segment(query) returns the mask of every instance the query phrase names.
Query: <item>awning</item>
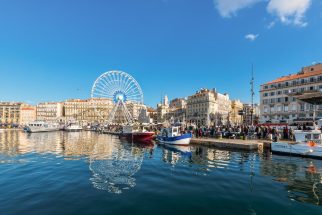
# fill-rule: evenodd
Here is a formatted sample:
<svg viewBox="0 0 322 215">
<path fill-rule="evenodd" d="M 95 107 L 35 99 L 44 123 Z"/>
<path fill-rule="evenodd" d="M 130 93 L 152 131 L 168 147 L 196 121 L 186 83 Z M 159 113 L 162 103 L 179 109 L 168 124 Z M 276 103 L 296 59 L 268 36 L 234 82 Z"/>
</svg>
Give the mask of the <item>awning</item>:
<svg viewBox="0 0 322 215">
<path fill-rule="evenodd" d="M 298 100 L 311 104 L 318 105 L 322 105 L 322 92 L 320 91 L 314 91 L 310 92 L 301 93 L 293 94 L 289 94 L 289 95 L 294 97 Z"/>
</svg>

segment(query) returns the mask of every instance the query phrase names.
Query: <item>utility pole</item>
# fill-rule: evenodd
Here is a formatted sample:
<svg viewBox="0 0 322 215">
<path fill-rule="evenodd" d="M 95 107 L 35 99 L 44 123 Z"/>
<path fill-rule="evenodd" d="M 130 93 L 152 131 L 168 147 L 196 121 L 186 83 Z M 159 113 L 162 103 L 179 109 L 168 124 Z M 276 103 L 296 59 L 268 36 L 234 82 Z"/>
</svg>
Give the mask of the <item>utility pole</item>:
<svg viewBox="0 0 322 215">
<path fill-rule="evenodd" d="M 254 98 L 255 94 L 254 89 L 254 66 L 252 63 L 252 73 L 250 85 L 251 85 L 251 111 L 250 109 L 251 115 L 251 124 L 253 127 L 253 120 L 254 104 Z"/>
</svg>

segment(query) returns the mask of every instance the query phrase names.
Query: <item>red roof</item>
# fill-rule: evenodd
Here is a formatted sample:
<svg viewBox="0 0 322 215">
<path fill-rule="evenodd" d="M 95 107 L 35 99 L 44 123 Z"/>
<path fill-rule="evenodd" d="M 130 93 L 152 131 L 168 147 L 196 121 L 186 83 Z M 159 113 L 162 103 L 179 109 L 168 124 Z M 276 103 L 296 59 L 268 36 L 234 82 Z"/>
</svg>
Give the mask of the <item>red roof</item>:
<svg viewBox="0 0 322 215">
<path fill-rule="evenodd" d="M 313 76 L 322 75 L 322 69 L 321 64 L 316 65 L 311 67 L 304 67 L 302 72 L 295 74 L 293 74 L 286 76 L 281 77 L 272 81 L 265 83 L 268 84 L 272 84 L 281 82 L 288 81 L 305 78 Z M 307 72 L 308 68 L 312 68 L 317 70 L 312 71 L 308 71 Z M 303 72 L 305 70 L 307 71 Z"/>
</svg>

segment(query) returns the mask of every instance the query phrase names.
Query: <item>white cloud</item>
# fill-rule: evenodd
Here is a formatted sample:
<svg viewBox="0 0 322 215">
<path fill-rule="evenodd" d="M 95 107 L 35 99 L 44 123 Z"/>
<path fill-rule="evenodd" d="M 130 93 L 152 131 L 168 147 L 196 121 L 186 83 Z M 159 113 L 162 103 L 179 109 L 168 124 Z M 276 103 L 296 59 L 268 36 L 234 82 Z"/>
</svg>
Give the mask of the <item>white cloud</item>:
<svg viewBox="0 0 322 215">
<path fill-rule="evenodd" d="M 276 23 L 273 21 L 271 22 L 267 25 L 267 28 L 270 29 L 274 27 Z"/>
<path fill-rule="evenodd" d="M 305 14 L 309 8 L 311 4 L 311 0 L 270 0 L 270 1 L 267 7 L 268 12 L 278 17 L 282 23 L 289 24 L 293 24 L 297 26 L 305 27 L 308 23 L 304 21 L 305 17 Z"/>
<path fill-rule="evenodd" d="M 222 17 L 230 17 L 233 15 L 235 15 L 238 10 L 244 9 L 244 8 L 253 6 L 256 3 L 262 1 L 260 0 L 214 0 L 215 6 L 216 8 L 219 12 Z"/>
<path fill-rule="evenodd" d="M 248 34 L 246 35 L 245 36 L 245 37 L 247 40 L 254 41 L 259 37 L 259 34 Z"/>
</svg>

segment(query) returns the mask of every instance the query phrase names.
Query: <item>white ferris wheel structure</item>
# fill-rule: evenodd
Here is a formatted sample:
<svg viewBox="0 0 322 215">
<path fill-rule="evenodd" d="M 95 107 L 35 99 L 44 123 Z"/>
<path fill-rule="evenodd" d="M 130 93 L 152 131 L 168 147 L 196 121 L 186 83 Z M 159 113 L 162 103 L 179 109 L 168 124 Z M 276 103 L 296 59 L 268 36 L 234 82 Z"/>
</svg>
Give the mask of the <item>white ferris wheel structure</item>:
<svg viewBox="0 0 322 215">
<path fill-rule="evenodd" d="M 134 121 L 134 119 L 127 107 L 127 104 L 143 105 L 143 93 L 141 88 L 139 84 L 132 76 L 127 73 L 120 71 L 110 71 L 103 74 L 97 78 L 93 85 L 91 92 L 91 98 L 96 99 L 110 99 L 113 103 L 113 108 L 109 113 L 106 120 L 106 124 L 112 124 L 115 120 L 117 113 L 121 113 L 123 115 L 126 124 L 132 124 Z M 99 113 L 99 109 L 95 110 Z"/>
</svg>

